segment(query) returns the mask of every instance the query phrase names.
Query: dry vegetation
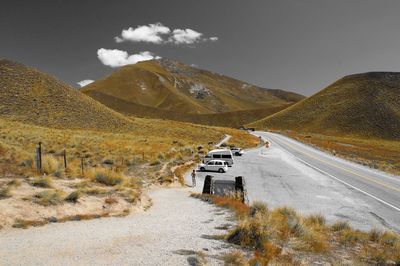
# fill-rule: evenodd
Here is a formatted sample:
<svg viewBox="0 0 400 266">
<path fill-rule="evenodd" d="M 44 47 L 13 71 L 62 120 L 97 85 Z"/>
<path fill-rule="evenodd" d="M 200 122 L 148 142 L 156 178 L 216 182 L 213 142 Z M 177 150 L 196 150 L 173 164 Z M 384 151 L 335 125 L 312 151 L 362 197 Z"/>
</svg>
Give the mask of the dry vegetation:
<svg viewBox="0 0 400 266">
<path fill-rule="evenodd" d="M 247 259 L 246 253 L 237 252 L 228 254 L 223 258 L 227 265 L 308 265 L 312 264 L 323 265 L 328 263 L 332 265 L 398 265 L 400 261 L 400 236 L 396 233 L 379 231 L 375 229 L 368 232 L 353 229 L 347 222 L 339 221 L 331 225 L 327 224 L 324 217 L 318 214 L 314 215 L 303 216 L 297 213 L 292 208 L 284 207 L 271 210 L 263 203 L 256 202 L 249 206 L 244 204 L 233 197 L 223 197 L 194 194 L 193 196 L 233 210 L 238 220 L 237 226 L 226 233 L 225 238 L 228 242 L 242 246 L 246 250 L 252 250 L 254 255 Z"/>
<path fill-rule="evenodd" d="M 373 168 L 398 175 L 400 175 L 400 141 L 385 140 L 379 139 L 369 139 L 361 138 L 343 137 L 329 136 L 318 134 L 309 134 L 299 133 L 292 131 L 280 131 L 279 133 L 286 135 L 297 140 L 328 152 L 335 155 L 367 166 Z"/>
<path fill-rule="evenodd" d="M 212 147 L 211 141 L 215 143 L 221 139 L 225 133 L 231 134 L 236 145 L 251 146 L 257 143 L 258 139 L 241 131 L 164 121 L 140 119 L 134 121 L 142 126 L 128 133 L 116 133 L 94 130 L 81 130 L 53 129 L 29 125 L 0 118 L 0 226 L 26 227 L 32 225 L 42 225 L 54 220 L 59 221 L 82 218 L 124 215 L 130 212 L 137 204 L 144 205 L 141 201 L 141 192 L 151 184 L 167 184 L 180 180 L 190 165 Z M 42 142 L 43 156 L 42 160 L 43 174 L 39 174 L 35 168 L 35 147 L 40 140 Z M 67 168 L 64 167 L 63 156 L 64 148 L 67 155 Z M 80 166 L 83 158 L 83 172 Z"/>
</svg>

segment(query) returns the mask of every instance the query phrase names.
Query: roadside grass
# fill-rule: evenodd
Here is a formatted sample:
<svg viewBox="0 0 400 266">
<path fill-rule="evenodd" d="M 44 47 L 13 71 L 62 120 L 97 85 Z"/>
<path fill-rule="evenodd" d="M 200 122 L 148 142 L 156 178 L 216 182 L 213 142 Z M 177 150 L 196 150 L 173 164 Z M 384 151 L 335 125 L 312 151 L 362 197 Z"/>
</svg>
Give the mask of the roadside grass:
<svg viewBox="0 0 400 266">
<path fill-rule="evenodd" d="M 293 131 L 277 131 L 280 133 L 288 136 L 304 143 L 326 151 L 332 154 L 367 166 L 394 174 L 400 175 L 400 141 L 377 139 L 366 139 L 359 137 L 348 137 L 332 136 L 310 133 L 301 133 Z"/>
<path fill-rule="evenodd" d="M 340 263 L 341 258 L 338 253 L 347 260 L 351 259 L 351 264 L 371 264 L 384 265 L 391 264 L 395 265 L 400 264 L 400 235 L 392 232 L 373 229 L 368 232 L 354 229 L 345 221 L 338 221 L 331 225 L 326 223 L 326 219 L 321 214 L 313 214 L 304 216 L 297 213 L 294 209 L 287 207 L 282 207 L 271 210 L 263 203 L 257 202 L 249 206 L 244 204 L 235 197 L 224 197 L 196 194 L 192 194 L 192 196 L 229 209 L 234 211 L 239 223 L 225 234 L 225 239 L 229 242 L 254 251 L 253 258 L 239 265 L 266 265 L 270 263 L 281 264 L 295 264 L 297 259 L 317 257 L 320 262 L 331 263 Z M 243 258 L 237 253 L 228 255 L 226 261 L 231 262 Z"/>
</svg>

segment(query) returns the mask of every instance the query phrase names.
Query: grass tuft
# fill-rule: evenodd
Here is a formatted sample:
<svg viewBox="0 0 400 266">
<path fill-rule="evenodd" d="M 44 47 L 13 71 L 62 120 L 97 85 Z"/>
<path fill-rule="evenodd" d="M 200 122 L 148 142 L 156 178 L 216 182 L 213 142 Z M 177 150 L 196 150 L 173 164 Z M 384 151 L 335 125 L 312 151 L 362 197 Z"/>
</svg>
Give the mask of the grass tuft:
<svg viewBox="0 0 400 266">
<path fill-rule="evenodd" d="M 33 202 L 40 205 L 44 206 L 57 205 L 62 203 L 63 199 L 63 194 L 61 191 L 55 190 L 45 190 L 34 195 Z"/>
</svg>

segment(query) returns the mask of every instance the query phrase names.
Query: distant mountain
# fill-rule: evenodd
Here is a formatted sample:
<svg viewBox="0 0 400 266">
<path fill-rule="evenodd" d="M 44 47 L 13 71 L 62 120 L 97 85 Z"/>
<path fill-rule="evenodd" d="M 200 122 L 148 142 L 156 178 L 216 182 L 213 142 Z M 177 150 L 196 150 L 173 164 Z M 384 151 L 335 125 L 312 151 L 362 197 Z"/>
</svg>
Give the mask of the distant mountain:
<svg viewBox="0 0 400 266">
<path fill-rule="evenodd" d="M 136 64 L 122 67 L 109 76 L 88 85 L 81 89 L 82 92 L 110 107 L 125 114 L 153 117 L 195 122 L 204 121 L 193 115 L 217 114 L 221 113 L 253 110 L 248 115 L 261 114 L 267 115 L 267 111 L 257 113 L 256 110 L 279 110 L 305 98 L 295 93 L 278 90 L 261 88 L 244 82 L 211 72 L 194 68 L 172 60 L 160 59 L 140 62 Z M 261 116 L 249 117 L 245 122 L 253 121 L 262 117 Z M 219 124 L 212 121 L 213 125 Z"/>
<path fill-rule="evenodd" d="M 323 90 L 312 96 L 297 103 L 282 111 L 271 115 L 266 118 L 251 124 L 253 126 L 264 129 L 289 130 L 293 130 L 301 132 L 309 132 L 343 136 L 357 136 L 400 140 L 400 73 L 384 72 L 373 72 L 347 76 L 337 81 Z"/>
<path fill-rule="evenodd" d="M 75 128 L 86 129 L 114 130 L 119 129 L 131 129 L 133 125 L 131 120 L 101 104 L 89 97 L 49 75 L 27 66 L 4 59 L 0 59 L 0 117 L 40 126 L 71 129 Z"/>
</svg>

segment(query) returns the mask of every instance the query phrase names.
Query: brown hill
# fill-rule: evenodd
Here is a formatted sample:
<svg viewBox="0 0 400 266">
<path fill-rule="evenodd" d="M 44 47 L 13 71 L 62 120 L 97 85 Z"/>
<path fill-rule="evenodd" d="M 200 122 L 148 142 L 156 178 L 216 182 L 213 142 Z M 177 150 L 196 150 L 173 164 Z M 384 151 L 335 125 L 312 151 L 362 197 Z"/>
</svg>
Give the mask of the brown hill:
<svg viewBox="0 0 400 266">
<path fill-rule="evenodd" d="M 210 122 L 206 120 L 214 116 L 199 118 L 194 114 L 211 114 L 252 110 L 248 113 L 244 113 L 241 117 L 250 117 L 240 121 L 249 122 L 261 118 L 260 114 L 268 114 L 273 110 L 280 110 L 285 107 L 304 98 L 304 96 L 280 90 L 265 89 L 252 85 L 221 75 L 207 71 L 198 69 L 170 60 L 163 59 L 146 61 L 131 65 L 125 66 L 116 71 L 109 76 L 90 84 L 82 89 L 81 91 L 108 106 L 118 111 L 126 114 L 171 119 L 184 121 L 197 122 L 214 125 L 240 124 L 236 120 L 231 123 L 217 124 L 221 119 L 217 116 L 216 120 Z M 265 109 L 269 111 L 256 112 Z"/>
<path fill-rule="evenodd" d="M 349 136 L 368 137 L 388 139 L 400 139 L 400 73 L 382 72 L 373 72 L 347 76 L 337 81 L 323 90 L 312 96 L 286 109 L 261 120 L 251 124 L 253 127 L 280 130 L 292 130 L 300 132 L 309 132 L 337 136 Z"/>
<path fill-rule="evenodd" d="M 131 120 L 99 103 L 91 98 L 83 94 L 53 77 L 30 67 L 4 59 L 0 59 L 0 117 L 32 124 L 40 126 L 60 128 L 70 128 L 111 130 L 120 129 L 130 129 L 133 125 Z"/>
</svg>

